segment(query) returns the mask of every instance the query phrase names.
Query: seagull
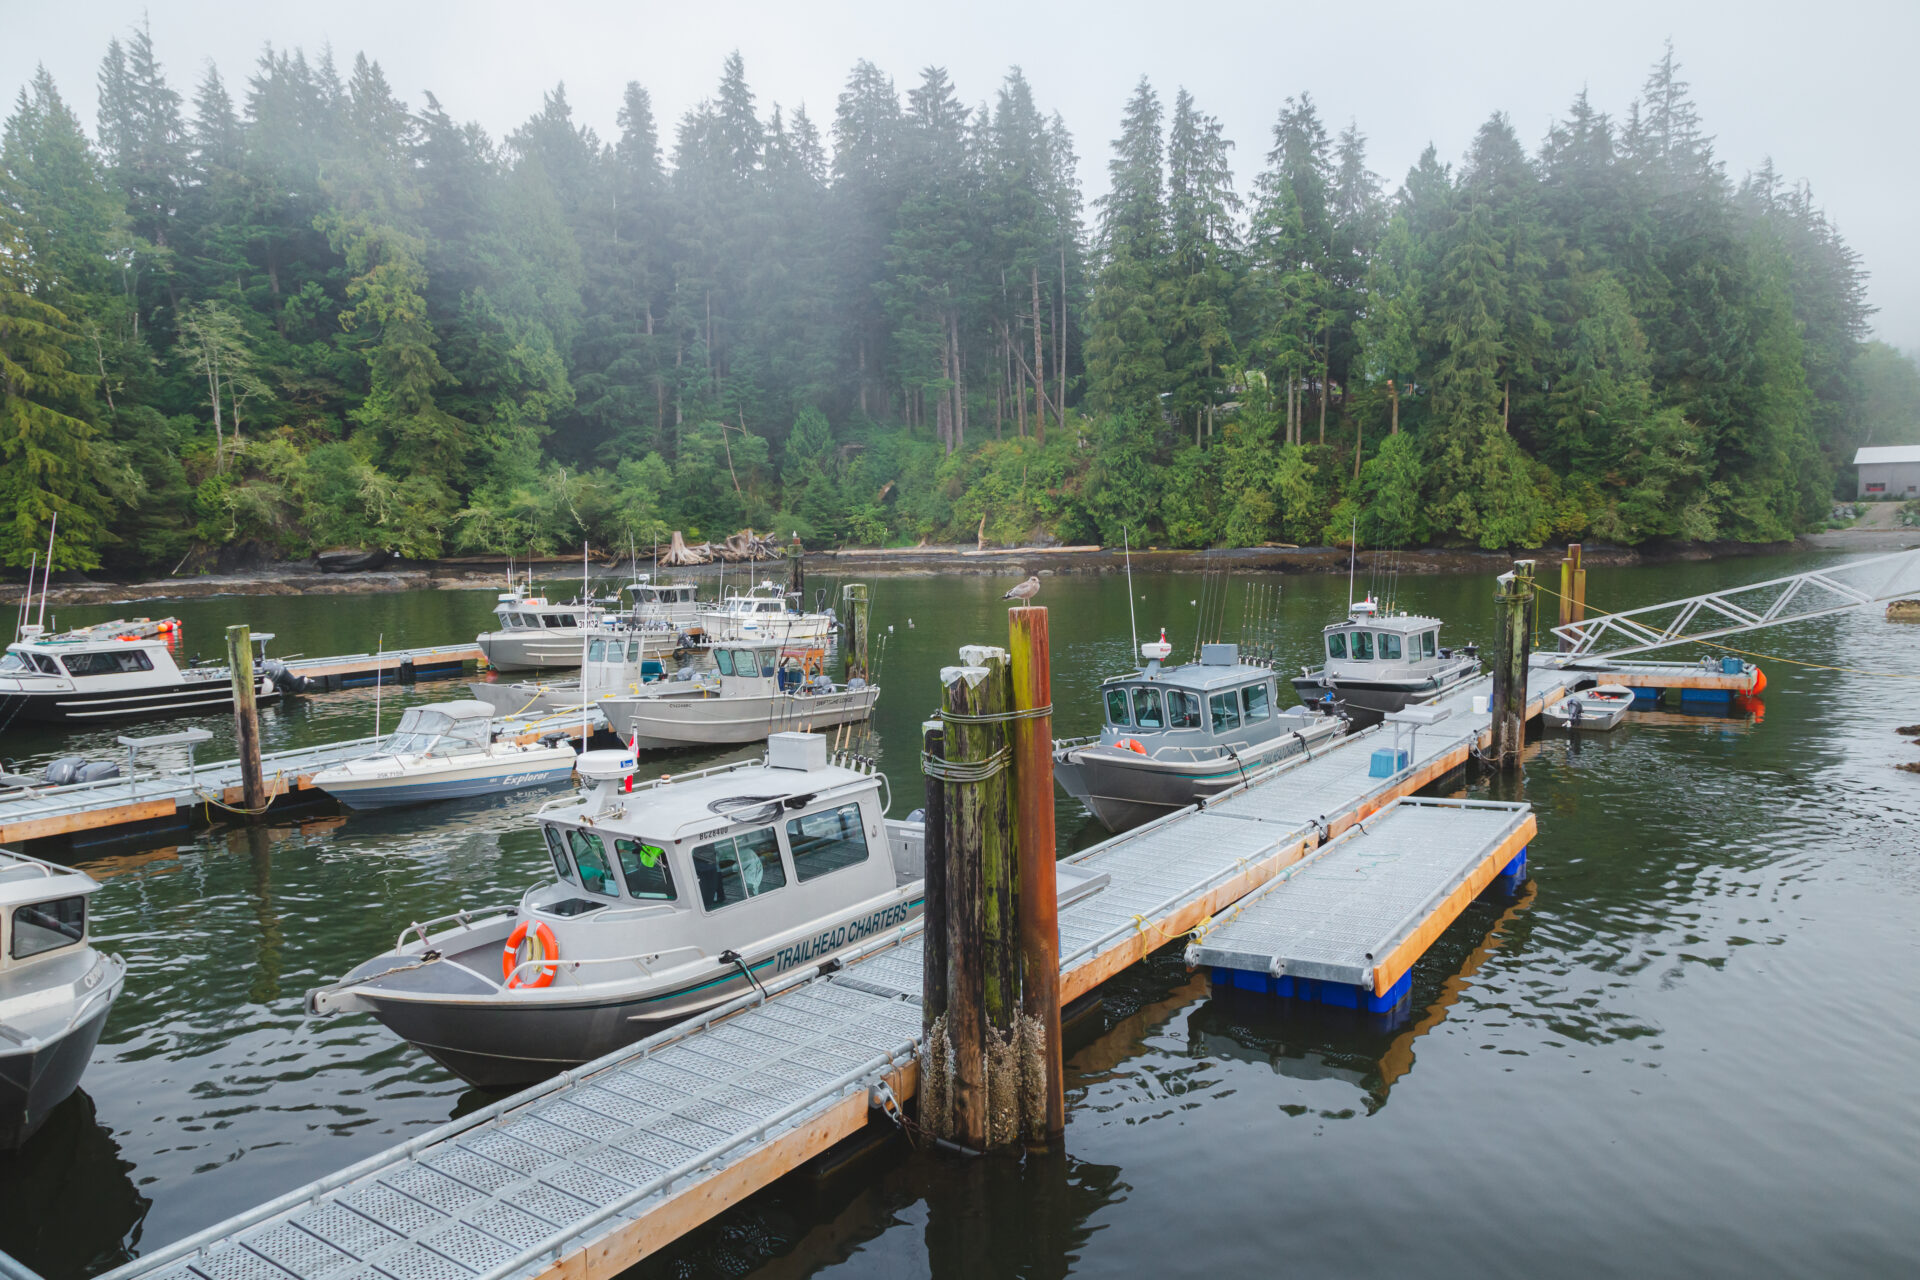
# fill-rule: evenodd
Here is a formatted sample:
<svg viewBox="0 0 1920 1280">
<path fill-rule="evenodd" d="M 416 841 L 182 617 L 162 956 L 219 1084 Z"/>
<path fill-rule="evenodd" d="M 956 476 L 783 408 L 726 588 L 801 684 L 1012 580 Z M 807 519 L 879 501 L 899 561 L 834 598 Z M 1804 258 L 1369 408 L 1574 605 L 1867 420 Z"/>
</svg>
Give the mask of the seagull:
<svg viewBox="0 0 1920 1280">
<path fill-rule="evenodd" d="M 1014 587 L 1003 595 L 1003 600 L 1015 600 L 1023 602 L 1030 600 L 1037 595 L 1041 584 L 1038 576 L 1031 576 L 1025 581 Z"/>
</svg>

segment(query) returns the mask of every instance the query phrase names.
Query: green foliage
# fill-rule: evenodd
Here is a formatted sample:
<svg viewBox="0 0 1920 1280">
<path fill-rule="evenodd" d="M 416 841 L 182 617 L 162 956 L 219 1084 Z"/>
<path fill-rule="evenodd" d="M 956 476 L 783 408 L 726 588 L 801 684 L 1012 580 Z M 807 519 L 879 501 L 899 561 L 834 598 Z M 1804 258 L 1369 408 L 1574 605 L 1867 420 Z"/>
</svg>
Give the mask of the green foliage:
<svg viewBox="0 0 1920 1280">
<path fill-rule="evenodd" d="M 504 139 L 394 93 L 377 62 L 268 50 L 235 92 L 209 67 L 184 102 L 141 26 L 105 50 L 94 140 L 43 71 L 23 90 L 0 134 L 0 561 L 25 563 L 59 513 L 61 567 L 172 568 L 195 547 L 250 539 L 289 556 L 332 545 L 518 553 L 723 537 L 746 525 L 834 543 L 1057 539 L 1202 547 L 1272 541 L 1525 546 L 1551 538 L 1772 540 L 1820 523 L 1857 446 L 1920 439 L 1920 376 L 1911 360 L 1866 339 L 1865 270 L 1806 190 L 1764 167 L 1736 186 L 1723 171 L 1669 49 L 1618 122 L 1579 95 L 1531 154 L 1503 115 L 1490 116 L 1452 167 L 1432 147 L 1386 196 L 1357 125 L 1330 131 L 1305 93 L 1283 99 L 1244 209 L 1231 177 L 1232 140 L 1195 94 L 1139 82 L 1126 100 L 1095 228 L 1087 228 L 1074 139 L 1018 70 L 994 86 L 959 86 L 930 66 L 904 91 L 872 64 L 856 64 L 827 124 L 756 98 L 740 55 L 725 59 L 710 99 L 665 122 L 642 85 L 627 85 L 610 139 L 579 122 L 559 85 Z"/>
</svg>

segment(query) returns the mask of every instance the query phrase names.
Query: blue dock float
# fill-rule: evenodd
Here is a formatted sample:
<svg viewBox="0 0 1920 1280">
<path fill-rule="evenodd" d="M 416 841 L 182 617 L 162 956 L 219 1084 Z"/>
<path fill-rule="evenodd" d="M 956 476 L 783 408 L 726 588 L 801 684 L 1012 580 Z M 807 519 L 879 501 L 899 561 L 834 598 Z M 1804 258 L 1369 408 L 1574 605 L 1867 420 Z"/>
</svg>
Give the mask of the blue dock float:
<svg viewBox="0 0 1920 1280">
<path fill-rule="evenodd" d="M 1412 965 L 1476 897 L 1491 887 L 1515 893 L 1527 880 L 1527 845 L 1537 827 L 1530 806 L 1523 803 L 1408 798 L 1394 802 L 1323 846 L 1207 928 L 1185 951 L 1188 966 L 1208 969 L 1214 987 L 1350 1009 L 1395 1020 L 1409 1011 Z"/>
</svg>

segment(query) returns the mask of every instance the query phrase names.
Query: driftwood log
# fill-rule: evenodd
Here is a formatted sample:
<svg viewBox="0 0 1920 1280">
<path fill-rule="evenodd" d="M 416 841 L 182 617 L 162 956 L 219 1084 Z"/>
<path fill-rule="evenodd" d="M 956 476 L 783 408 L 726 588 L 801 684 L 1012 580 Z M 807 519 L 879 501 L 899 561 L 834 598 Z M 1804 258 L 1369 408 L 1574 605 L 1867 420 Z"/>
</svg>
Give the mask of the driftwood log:
<svg viewBox="0 0 1920 1280">
<path fill-rule="evenodd" d="M 662 566 L 683 566 L 708 564 L 717 561 L 731 563 L 782 559 L 786 553 L 773 536 L 757 537 L 751 529 L 744 529 L 717 543 L 687 544 L 682 531 L 674 531 L 668 551 L 658 559 Z"/>
</svg>

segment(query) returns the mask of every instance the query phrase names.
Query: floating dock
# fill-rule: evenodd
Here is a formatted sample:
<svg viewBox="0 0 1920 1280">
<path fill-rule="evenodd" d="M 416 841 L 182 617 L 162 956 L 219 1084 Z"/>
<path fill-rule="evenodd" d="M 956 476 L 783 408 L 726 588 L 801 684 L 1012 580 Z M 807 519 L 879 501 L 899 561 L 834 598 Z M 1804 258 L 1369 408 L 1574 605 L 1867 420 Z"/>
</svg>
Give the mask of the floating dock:
<svg viewBox="0 0 1920 1280">
<path fill-rule="evenodd" d="M 469 666 L 484 669 L 488 662 L 477 643 L 470 643 L 328 657 L 283 659 L 288 671 L 307 680 L 306 692 L 319 692 L 366 685 L 459 677 Z"/>
<path fill-rule="evenodd" d="M 152 1253 L 109 1274 L 108 1280 L 607 1280 L 861 1129 L 877 1114 L 895 1116 L 917 1085 L 922 967 L 917 922 L 841 961 L 800 969 L 693 1022 L 661 1033 Z M 1241 786 L 1064 860 L 1104 886 L 1060 907 L 1061 1001 L 1065 1004 L 1264 888 L 1321 848 L 1334 859 L 1443 814 L 1449 849 L 1404 894 L 1406 928 L 1368 980 L 1389 990 L 1478 890 L 1476 880 L 1510 871 L 1533 826 L 1523 806 L 1408 805 L 1405 797 L 1462 766 L 1490 734 L 1490 716 L 1472 709 L 1491 684 L 1482 678 L 1437 704 L 1447 715 L 1417 727 L 1380 725 L 1251 775 Z M 1585 683 L 1632 674 L 1658 685 L 1663 673 L 1648 666 L 1601 671 L 1536 669 L 1530 677 L 1528 716 Z M 1385 750 L 1396 767 L 1382 777 L 1376 757 Z"/>
<path fill-rule="evenodd" d="M 1211 970 L 1213 985 L 1388 1015 L 1403 1015 L 1410 1003 L 1412 965 L 1476 897 L 1498 881 L 1515 890 L 1526 876 L 1526 847 L 1537 825 L 1526 804 L 1446 799 L 1403 798 L 1393 802 L 1289 868 L 1282 878 L 1203 929 L 1184 954 L 1189 966 Z"/>
<path fill-rule="evenodd" d="M 238 759 L 202 765 L 168 766 L 142 764 L 135 749 L 130 752 L 126 776 L 61 786 L 27 786 L 0 791 L 0 845 L 64 838 L 71 845 L 111 842 L 187 830 L 210 817 L 209 809 L 246 803 Z M 368 737 L 262 754 L 261 765 L 269 799 L 309 792 L 319 798 L 311 782 L 312 774 L 372 752 L 384 738 Z M 560 714 L 498 721 L 503 735 L 526 743 L 555 732 L 580 739 L 583 719 L 577 709 Z M 586 718 L 588 736 L 607 729 L 603 712 L 593 707 Z M 177 735 L 160 735 L 161 743 Z"/>
</svg>

